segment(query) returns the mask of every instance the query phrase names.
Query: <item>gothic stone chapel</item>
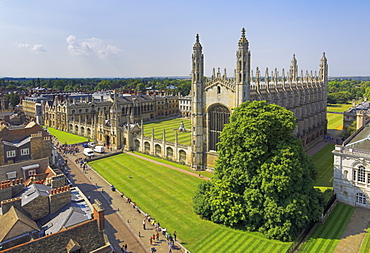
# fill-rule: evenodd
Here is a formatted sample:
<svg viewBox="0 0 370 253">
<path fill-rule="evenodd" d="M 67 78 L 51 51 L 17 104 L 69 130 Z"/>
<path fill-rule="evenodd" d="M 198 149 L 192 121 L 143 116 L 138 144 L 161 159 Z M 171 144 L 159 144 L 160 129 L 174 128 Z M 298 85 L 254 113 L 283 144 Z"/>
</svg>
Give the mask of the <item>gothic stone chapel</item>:
<svg viewBox="0 0 370 253">
<path fill-rule="evenodd" d="M 191 115 L 192 127 L 192 140 L 191 145 L 192 155 L 191 160 L 192 168 L 196 170 L 210 169 L 214 167 L 214 163 L 217 158 L 217 143 L 224 124 L 229 122 L 229 117 L 235 107 L 246 101 L 262 100 L 282 106 L 292 111 L 297 119 L 297 126 L 295 133 L 305 147 L 309 147 L 322 138 L 326 134 L 327 128 L 326 110 L 327 100 L 328 64 L 324 53 L 320 61 L 319 74 L 306 71 L 305 76 L 302 69 L 299 77 L 297 61 L 294 54 L 289 71 L 286 76 L 283 68 L 280 75 L 276 68 L 270 73 L 266 67 L 265 76 L 261 77 L 260 68 L 256 68 L 255 77 L 251 69 L 251 56 L 249 48 L 249 43 L 245 35 L 245 29 L 243 28 L 238 44 L 238 49 L 236 53 L 236 68 L 234 72 L 234 77 L 226 77 L 226 69 L 222 75 L 219 68 L 216 74 L 214 68 L 211 78 L 204 78 L 204 59 L 198 33 L 193 47 L 192 62 L 192 111 Z"/>
</svg>

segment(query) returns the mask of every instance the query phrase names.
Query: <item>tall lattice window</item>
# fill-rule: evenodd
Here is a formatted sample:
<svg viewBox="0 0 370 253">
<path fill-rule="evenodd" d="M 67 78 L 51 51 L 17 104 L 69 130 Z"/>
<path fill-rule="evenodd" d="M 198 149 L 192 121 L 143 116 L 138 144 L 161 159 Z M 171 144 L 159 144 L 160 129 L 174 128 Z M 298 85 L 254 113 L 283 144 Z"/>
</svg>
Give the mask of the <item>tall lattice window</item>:
<svg viewBox="0 0 370 253">
<path fill-rule="evenodd" d="M 219 105 L 212 107 L 209 112 L 209 140 L 208 142 L 209 146 L 209 150 L 217 150 L 217 146 L 216 145 L 219 141 L 219 137 L 222 130 L 225 124 L 229 123 L 229 119 L 230 113 L 229 109 L 224 106 L 220 105 Z"/>
<path fill-rule="evenodd" d="M 365 168 L 361 166 L 360 166 L 358 170 L 358 182 L 365 182 L 365 178 L 366 176 L 365 172 Z"/>
</svg>

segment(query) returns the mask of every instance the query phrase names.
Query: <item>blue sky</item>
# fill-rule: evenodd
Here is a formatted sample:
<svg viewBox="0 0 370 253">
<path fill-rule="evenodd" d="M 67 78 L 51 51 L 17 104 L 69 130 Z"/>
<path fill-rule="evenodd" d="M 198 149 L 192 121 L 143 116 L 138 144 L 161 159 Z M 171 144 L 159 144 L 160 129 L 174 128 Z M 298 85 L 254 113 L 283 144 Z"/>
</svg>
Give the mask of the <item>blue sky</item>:
<svg viewBox="0 0 370 253">
<path fill-rule="evenodd" d="M 370 75 L 370 1 L 330 1 L 322 0 L 302 1 L 232 0 L 226 1 L 212 0 L 155 0 L 107 0 L 103 1 L 89 0 L 0 0 L 0 76 L 15 77 L 119 77 L 176 76 L 188 76 L 191 71 L 191 55 L 196 33 L 199 33 L 205 59 L 205 75 L 210 76 L 213 68 L 226 68 L 230 77 L 235 69 L 235 54 L 242 26 L 246 28 L 252 57 L 251 62 L 253 68 L 288 69 L 294 53 L 297 57 L 299 69 L 317 71 L 323 51 L 328 59 L 330 76 Z"/>
</svg>

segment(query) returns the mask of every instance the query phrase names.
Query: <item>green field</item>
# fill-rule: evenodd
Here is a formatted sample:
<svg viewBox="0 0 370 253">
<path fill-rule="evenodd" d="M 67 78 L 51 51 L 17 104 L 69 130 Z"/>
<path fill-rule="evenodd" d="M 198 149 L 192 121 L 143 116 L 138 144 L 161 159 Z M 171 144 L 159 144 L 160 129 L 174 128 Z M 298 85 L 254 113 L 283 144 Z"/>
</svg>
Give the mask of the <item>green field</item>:
<svg viewBox="0 0 370 253">
<path fill-rule="evenodd" d="M 327 116 L 328 124 L 327 128 L 330 129 L 342 130 L 343 120 L 343 114 L 341 114 L 327 113 Z"/>
<path fill-rule="evenodd" d="M 47 127 L 48 132 L 54 136 L 63 144 L 69 144 L 67 145 L 74 144 L 89 141 L 90 139 L 80 136 L 62 131 L 49 127 Z"/>
<path fill-rule="evenodd" d="M 307 241 L 300 250 L 300 252 L 315 252 L 330 253 L 334 251 L 355 209 L 355 207 L 349 206 L 344 204 L 338 203 L 333 211 L 327 219 L 324 224 L 318 225 Z"/>
<path fill-rule="evenodd" d="M 158 121 L 150 123 L 144 124 L 144 136 L 151 137 L 152 135 L 152 128 L 154 128 L 155 132 L 154 134 L 155 138 L 160 139 L 164 138 L 163 137 L 163 130 L 165 130 L 166 134 L 166 140 L 168 141 L 175 142 L 175 134 L 176 130 L 180 127 L 181 122 L 183 122 L 186 130 L 190 131 L 188 132 L 181 132 L 177 131 L 178 133 L 178 143 L 186 145 L 190 145 L 191 141 L 191 120 L 189 119 L 179 118 L 174 119 Z"/>
<path fill-rule="evenodd" d="M 333 167 L 333 163 L 334 155 L 330 152 L 334 150 L 334 144 L 328 144 L 322 149 L 313 156 L 312 159 L 314 162 L 317 168 L 318 172 L 318 176 L 314 185 L 319 188 L 323 190 L 323 191 L 327 189 L 332 189 L 333 185 L 333 174 L 334 170 Z"/>
<path fill-rule="evenodd" d="M 366 234 L 363 240 L 359 253 L 366 253 L 370 251 L 370 233 L 369 235 L 370 223 L 369 226 L 366 232 Z"/>
<path fill-rule="evenodd" d="M 191 252 L 285 252 L 291 243 L 283 243 L 278 241 L 266 239 L 262 234 L 255 232 L 248 232 L 230 228 L 200 219 L 193 211 L 192 206 L 192 198 L 198 185 L 202 179 L 143 160 L 132 156 L 128 154 L 122 154 L 91 162 L 89 164 L 112 185 L 129 197 L 144 211 L 148 213 L 170 231 L 177 230 L 179 238 Z M 129 174 L 133 178 L 128 178 Z"/>
<path fill-rule="evenodd" d="M 341 112 L 341 113 L 345 111 L 351 107 L 352 107 L 352 104 L 330 104 L 332 105 L 327 105 L 327 111 L 334 112 Z"/>
</svg>

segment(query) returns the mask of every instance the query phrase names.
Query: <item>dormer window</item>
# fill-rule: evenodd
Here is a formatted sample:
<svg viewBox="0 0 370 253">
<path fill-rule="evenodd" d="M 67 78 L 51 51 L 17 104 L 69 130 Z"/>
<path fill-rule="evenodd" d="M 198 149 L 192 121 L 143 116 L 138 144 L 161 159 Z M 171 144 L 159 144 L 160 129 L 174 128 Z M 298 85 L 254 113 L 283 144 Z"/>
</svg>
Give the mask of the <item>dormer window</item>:
<svg viewBox="0 0 370 253">
<path fill-rule="evenodd" d="M 23 148 L 25 149 L 21 149 L 21 156 L 29 155 L 29 148 Z"/>
<path fill-rule="evenodd" d="M 10 150 L 6 152 L 7 159 L 8 158 L 16 157 L 16 150 Z"/>
</svg>

